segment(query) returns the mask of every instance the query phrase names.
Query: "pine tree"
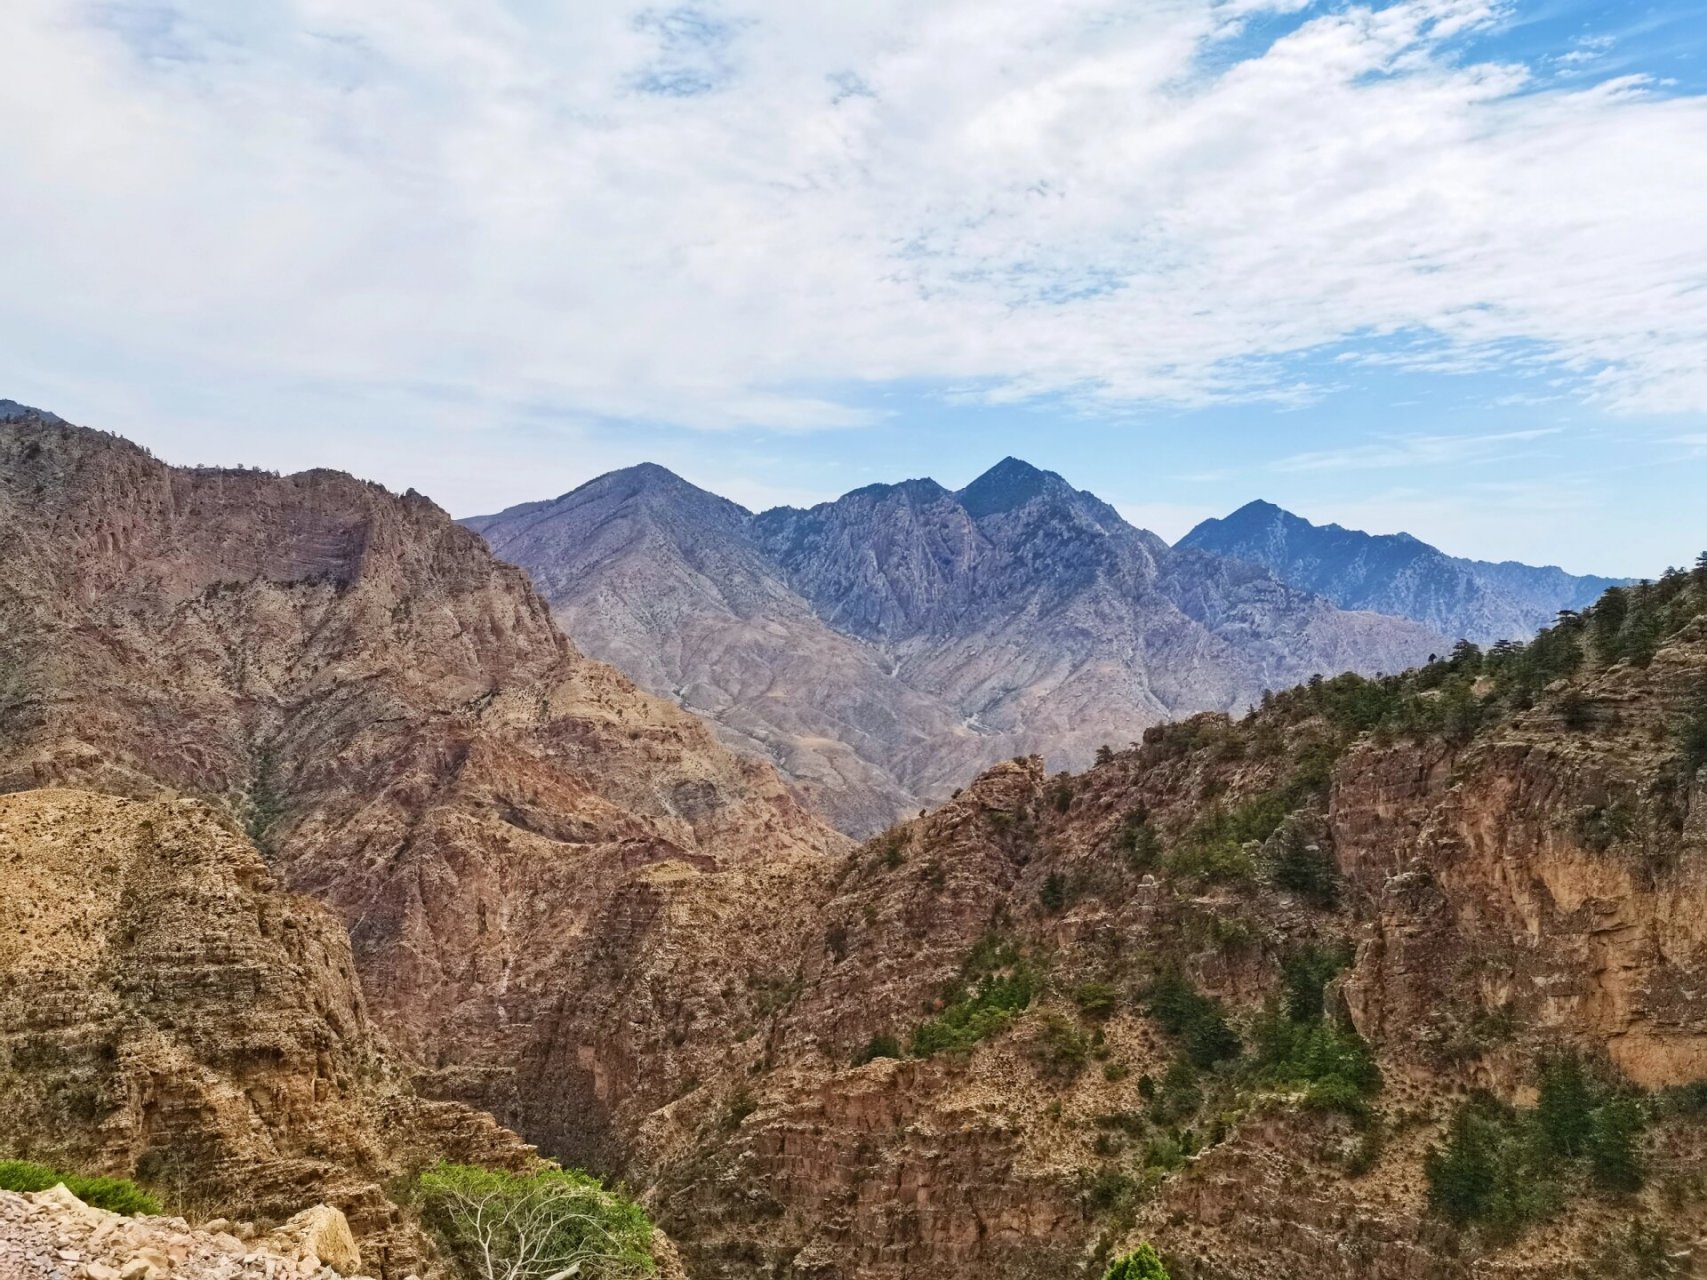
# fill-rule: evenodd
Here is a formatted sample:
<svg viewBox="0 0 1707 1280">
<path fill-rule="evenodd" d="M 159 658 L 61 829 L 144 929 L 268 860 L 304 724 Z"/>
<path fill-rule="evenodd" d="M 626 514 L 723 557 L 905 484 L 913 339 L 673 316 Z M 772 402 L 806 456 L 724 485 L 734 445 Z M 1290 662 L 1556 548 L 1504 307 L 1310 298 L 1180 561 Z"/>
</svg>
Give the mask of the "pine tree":
<svg viewBox="0 0 1707 1280">
<path fill-rule="evenodd" d="M 1579 1058 L 1572 1054 L 1564 1054 L 1547 1062 L 1542 1068 L 1537 1109 L 1537 1120 L 1542 1140 L 1549 1152 L 1569 1158 L 1578 1157 L 1586 1151 L 1593 1131 L 1593 1101 L 1590 1085 Z"/>
</svg>

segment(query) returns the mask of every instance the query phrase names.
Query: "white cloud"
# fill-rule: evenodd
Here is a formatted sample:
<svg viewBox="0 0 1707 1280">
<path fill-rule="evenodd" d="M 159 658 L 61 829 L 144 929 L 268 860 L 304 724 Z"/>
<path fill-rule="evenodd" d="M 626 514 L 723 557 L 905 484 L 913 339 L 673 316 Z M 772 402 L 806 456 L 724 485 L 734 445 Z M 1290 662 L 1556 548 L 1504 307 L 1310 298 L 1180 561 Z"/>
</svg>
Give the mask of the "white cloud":
<svg viewBox="0 0 1707 1280">
<path fill-rule="evenodd" d="M 1308 472 L 1410 468 L 1488 462 L 1510 457 L 1514 446 L 1558 434 L 1558 428 L 1542 428 L 1474 435 L 1419 435 L 1396 437 L 1375 443 L 1299 453 L 1272 462 L 1269 469 L 1281 472 Z"/>
<path fill-rule="evenodd" d="M 845 388 L 900 379 L 945 380 L 1000 400 L 1056 392 L 1088 404 L 1308 398 L 1289 354 L 1338 343 L 1425 334 L 1434 368 L 1524 362 L 1557 366 L 1603 404 L 1627 411 L 1707 410 L 1707 99 L 1658 94 L 1637 77 L 1572 90 L 1535 87 L 1521 67 L 1459 59 L 1454 41 L 1501 18 L 1494 0 L 1413 0 L 1320 13 L 1254 56 L 1225 66 L 1209 57 L 1258 13 L 1299 10 L 1304 0 L 1111 0 L 816 3 L 745 0 L 675 6 L 589 0 L 566 6 L 450 0 L 117 1 L 11 0 L 0 8 L 0 159 L 9 189 L 0 211 L 0 373 L 63 381 L 123 359 L 137 381 L 241 382 L 361 397 L 408 388 L 412 403 L 796 431 L 870 422 Z"/>
</svg>

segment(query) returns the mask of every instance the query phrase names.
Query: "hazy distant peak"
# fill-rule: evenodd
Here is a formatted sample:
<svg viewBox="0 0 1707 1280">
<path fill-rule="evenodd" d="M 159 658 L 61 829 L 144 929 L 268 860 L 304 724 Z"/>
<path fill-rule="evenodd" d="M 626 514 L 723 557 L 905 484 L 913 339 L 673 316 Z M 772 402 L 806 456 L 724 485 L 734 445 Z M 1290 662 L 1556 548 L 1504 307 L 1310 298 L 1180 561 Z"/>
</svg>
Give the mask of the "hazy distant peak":
<svg viewBox="0 0 1707 1280">
<path fill-rule="evenodd" d="M 1419 621 L 1454 639 L 1462 637 L 1485 643 L 1503 639 L 1526 639 L 1564 608 L 1581 608 L 1617 580 L 1567 574 L 1554 567 L 1491 563 L 1450 556 L 1409 533 L 1373 534 L 1335 524 L 1318 525 L 1265 501 L 1247 503 L 1225 518 L 1203 521 L 1175 545 L 1258 564 L 1291 585 L 1321 594 L 1343 609 L 1397 614 Z"/>
</svg>

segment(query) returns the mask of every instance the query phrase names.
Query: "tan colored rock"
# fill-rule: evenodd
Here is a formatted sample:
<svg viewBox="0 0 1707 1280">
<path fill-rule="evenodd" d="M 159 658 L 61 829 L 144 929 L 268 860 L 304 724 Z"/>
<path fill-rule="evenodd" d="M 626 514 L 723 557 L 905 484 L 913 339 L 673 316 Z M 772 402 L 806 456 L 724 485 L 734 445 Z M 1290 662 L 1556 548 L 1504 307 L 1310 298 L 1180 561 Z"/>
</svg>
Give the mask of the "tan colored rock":
<svg viewBox="0 0 1707 1280">
<path fill-rule="evenodd" d="M 334 1269 L 341 1275 L 352 1276 L 361 1270 L 360 1254 L 345 1217 L 339 1210 L 327 1205 L 317 1205 L 301 1211 L 265 1238 L 265 1244 L 281 1254 L 300 1253 Z"/>
</svg>

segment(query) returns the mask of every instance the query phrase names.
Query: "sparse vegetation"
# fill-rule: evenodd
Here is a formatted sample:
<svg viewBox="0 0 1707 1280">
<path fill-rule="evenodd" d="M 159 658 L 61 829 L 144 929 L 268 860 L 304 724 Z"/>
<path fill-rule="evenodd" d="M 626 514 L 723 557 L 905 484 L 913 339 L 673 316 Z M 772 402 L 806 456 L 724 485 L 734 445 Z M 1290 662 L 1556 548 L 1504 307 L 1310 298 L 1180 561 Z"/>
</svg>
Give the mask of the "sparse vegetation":
<svg viewBox="0 0 1707 1280">
<path fill-rule="evenodd" d="M 123 1215 L 158 1215 L 162 1210 L 158 1201 L 131 1180 L 118 1177 L 69 1173 L 35 1162 L 19 1160 L 0 1160 L 0 1190 L 19 1192 L 41 1191 L 63 1183 L 69 1191 L 87 1204 Z"/>
<path fill-rule="evenodd" d="M 941 1011 L 915 1028 L 910 1045 L 912 1056 L 922 1057 L 946 1050 L 965 1050 L 1004 1027 L 1030 1005 L 1041 981 L 1036 970 L 1011 941 L 988 934 L 974 949 L 963 966 L 960 977 L 943 993 Z"/>
<path fill-rule="evenodd" d="M 576 1276 L 594 1280 L 627 1280 L 656 1273 L 651 1251 L 653 1227 L 642 1207 L 578 1171 L 548 1169 L 526 1175 L 462 1165 L 440 1164 L 418 1176 L 413 1190 L 424 1219 L 465 1273 L 476 1280 L 547 1280 L 552 1277 Z"/>
</svg>

